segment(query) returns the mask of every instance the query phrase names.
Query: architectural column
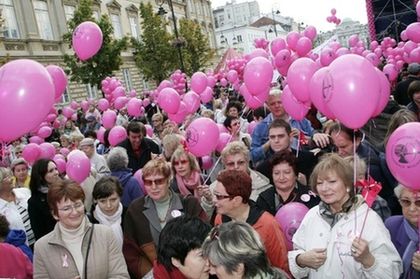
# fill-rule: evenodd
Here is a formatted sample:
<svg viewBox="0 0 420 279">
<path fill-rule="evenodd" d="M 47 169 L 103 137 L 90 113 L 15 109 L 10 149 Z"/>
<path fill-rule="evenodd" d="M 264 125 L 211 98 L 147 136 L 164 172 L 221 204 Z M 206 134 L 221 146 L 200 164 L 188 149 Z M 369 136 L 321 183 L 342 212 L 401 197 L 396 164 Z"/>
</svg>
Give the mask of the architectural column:
<svg viewBox="0 0 420 279">
<path fill-rule="evenodd" d="M 21 33 L 22 38 L 31 39 L 38 39 L 40 38 L 36 20 L 32 3 L 32 1 L 24 0 L 20 0 L 16 1 L 16 0 L 13 2 L 20 2 L 16 4 L 21 6 L 21 9 L 16 9 L 17 12 L 18 10 L 22 13 L 22 17 L 19 18 L 19 16 L 17 13 L 17 19 L 19 23 L 23 23 L 24 25 L 24 29 L 21 28 Z M 24 34 L 23 30 L 26 30 L 26 34 Z"/>
</svg>

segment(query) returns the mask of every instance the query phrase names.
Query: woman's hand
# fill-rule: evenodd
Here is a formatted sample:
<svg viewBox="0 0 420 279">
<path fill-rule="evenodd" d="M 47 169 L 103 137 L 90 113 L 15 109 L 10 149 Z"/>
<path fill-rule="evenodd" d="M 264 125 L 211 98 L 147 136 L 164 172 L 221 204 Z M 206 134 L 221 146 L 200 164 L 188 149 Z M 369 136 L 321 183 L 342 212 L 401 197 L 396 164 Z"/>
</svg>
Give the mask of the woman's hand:
<svg viewBox="0 0 420 279">
<path fill-rule="evenodd" d="M 412 263 L 412 267 L 417 271 L 420 272 L 420 255 L 419 251 L 416 251 L 413 255 Z"/>
<path fill-rule="evenodd" d="M 361 263 L 365 268 L 369 268 L 375 263 L 375 259 L 373 255 L 371 254 L 369 249 L 368 242 L 360 237 L 356 237 L 353 241 L 351 248 L 351 252 L 353 257 L 355 261 Z"/>
<path fill-rule="evenodd" d="M 206 200 L 210 202 L 212 201 L 213 197 L 213 196 L 208 185 L 201 185 L 197 186 L 197 191 L 199 196 L 201 197 L 205 197 Z"/>
<path fill-rule="evenodd" d="M 313 269 L 317 269 L 323 265 L 327 259 L 326 250 L 325 248 L 317 248 L 305 252 L 297 256 L 296 261 L 297 264 L 302 267 L 308 267 Z"/>
</svg>

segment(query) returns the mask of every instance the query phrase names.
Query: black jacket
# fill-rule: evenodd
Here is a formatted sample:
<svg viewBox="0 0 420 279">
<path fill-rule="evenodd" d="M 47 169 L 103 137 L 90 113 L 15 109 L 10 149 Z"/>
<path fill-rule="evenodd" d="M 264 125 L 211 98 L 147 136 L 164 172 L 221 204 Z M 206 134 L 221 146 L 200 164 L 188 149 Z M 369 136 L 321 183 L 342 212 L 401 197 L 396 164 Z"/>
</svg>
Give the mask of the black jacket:
<svg viewBox="0 0 420 279">
<path fill-rule="evenodd" d="M 138 170 L 142 168 L 151 158 L 151 153 L 157 154 L 161 153 L 159 145 L 152 140 L 148 138 L 143 138 L 140 144 L 140 155 L 137 157 L 133 150 L 129 138 L 117 145 L 124 148 L 128 151 L 127 152 L 129 160 L 128 167 L 132 170 L 133 174 Z"/>
</svg>

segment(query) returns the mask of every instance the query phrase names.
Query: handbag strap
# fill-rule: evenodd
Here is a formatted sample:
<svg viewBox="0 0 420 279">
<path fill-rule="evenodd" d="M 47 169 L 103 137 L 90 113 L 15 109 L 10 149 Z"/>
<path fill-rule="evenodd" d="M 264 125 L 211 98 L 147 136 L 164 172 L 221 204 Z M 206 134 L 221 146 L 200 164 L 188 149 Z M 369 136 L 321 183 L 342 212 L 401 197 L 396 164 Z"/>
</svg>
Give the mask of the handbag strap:
<svg viewBox="0 0 420 279">
<path fill-rule="evenodd" d="M 84 264 L 84 275 L 83 279 L 87 279 L 87 266 L 89 253 L 92 239 L 93 232 L 94 230 L 94 224 L 92 224 L 92 226 L 89 237 L 88 242 L 87 250 L 85 259 Z"/>
</svg>

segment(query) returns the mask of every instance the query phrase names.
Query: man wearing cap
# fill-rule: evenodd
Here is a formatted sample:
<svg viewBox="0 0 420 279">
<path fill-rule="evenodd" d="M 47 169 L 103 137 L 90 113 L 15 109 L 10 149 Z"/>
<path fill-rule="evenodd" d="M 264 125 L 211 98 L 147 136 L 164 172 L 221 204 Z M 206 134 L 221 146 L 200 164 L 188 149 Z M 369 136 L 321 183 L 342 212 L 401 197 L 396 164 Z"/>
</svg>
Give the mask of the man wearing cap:
<svg viewBox="0 0 420 279">
<path fill-rule="evenodd" d="M 408 95 L 408 88 L 412 81 L 419 80 L 420 80 L 420 64 L 418 63 L 411 63 L 408 67 L 408 77 L 404 80 L 398 83 L 393 94 L 396 102 L 401 105 L 407 106 L 411 101 Z"/>
<path fill-rule="evenodd" d="M 83 151 L 90 160 L 91 164 L 91 167 L 95 169 L 97 174 L 96 178 L 97 178 L 98 181 L 102 176 L 109 175 L 110 175 L 110 171 L 107 165 L 105 158 L 101 155 L 97 154 L 95 148 L 94 139 L 90 138 L 85 138 L 80 142 L 79 147 L 79 149 Z"/>
</svg>

